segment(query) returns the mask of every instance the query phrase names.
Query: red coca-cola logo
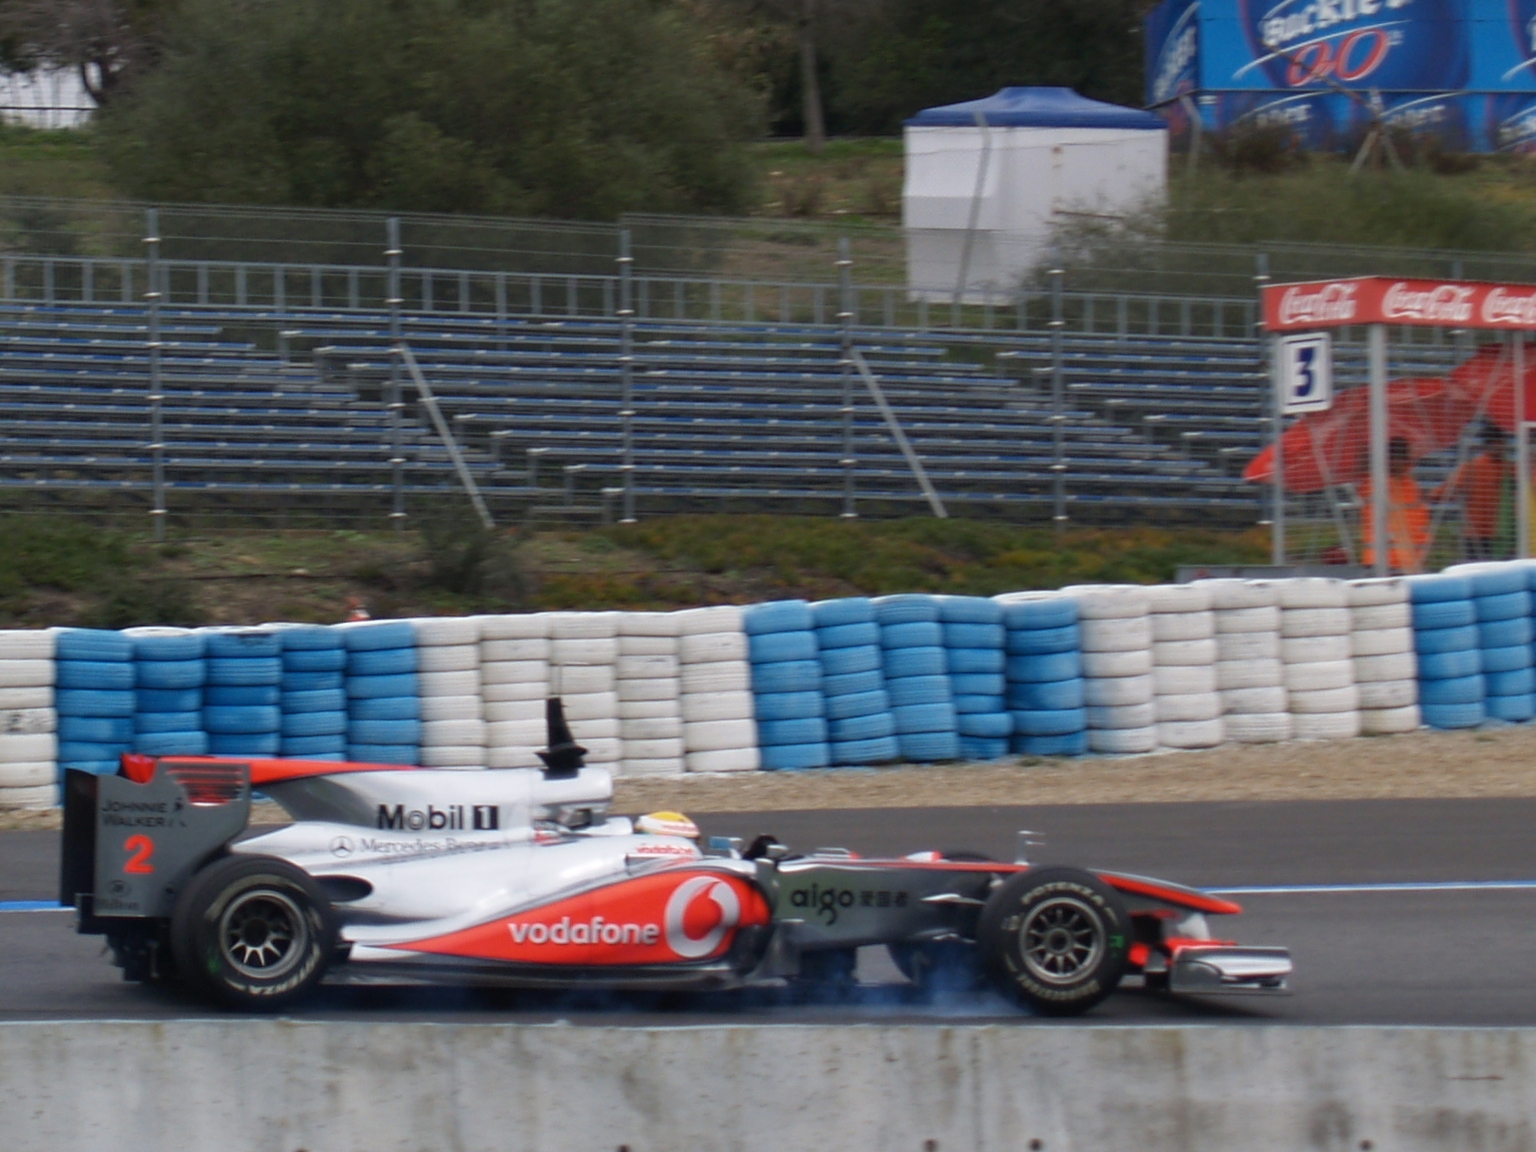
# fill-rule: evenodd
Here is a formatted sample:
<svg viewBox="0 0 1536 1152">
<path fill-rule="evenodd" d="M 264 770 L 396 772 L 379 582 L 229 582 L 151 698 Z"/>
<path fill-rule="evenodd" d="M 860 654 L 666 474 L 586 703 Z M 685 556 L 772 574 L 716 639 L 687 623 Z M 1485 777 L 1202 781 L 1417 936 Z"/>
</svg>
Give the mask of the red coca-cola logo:
<svg viewBox="0 0 1536 1152">
<path fill-rule="evenodd" d="M 1489 291 L 1482 303 L 1482 318 L 1485 323 L 1516 326 L 1524 328 L 1536 328 L 1536 291 L 1523 295 L 1516 295 L 1497 285 Z"/>
<path fill-rule="evenodd" d="M 1474 287 L 1451 284 L 1442 284 L 1421 288 L 1397 281 L 1389 287 L 1383 297 L 1381 309 L 1383 318 L 1389 320 L 1403 319 L 1447 323 L 1467 323 L 1474 315 Z"/>
<path fill-rule="evenodd" d="M 1357 306 L 1357 284 L 1348 282 L 1337 282 L 1323 285 L 1309 291 L 1312 286 L 1297 286 L 1286 289 L 1280 301 L 1279 320 L 1282 325 L 1336 322 L 1347 322 L 1355 318 Z"/>
</svg>

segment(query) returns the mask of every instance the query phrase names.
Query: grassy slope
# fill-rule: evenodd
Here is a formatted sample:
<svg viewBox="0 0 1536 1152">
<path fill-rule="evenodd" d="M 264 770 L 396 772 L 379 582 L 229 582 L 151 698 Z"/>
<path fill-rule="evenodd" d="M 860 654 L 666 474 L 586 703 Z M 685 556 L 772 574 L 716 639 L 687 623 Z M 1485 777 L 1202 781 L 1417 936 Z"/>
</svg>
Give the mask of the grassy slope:
<svg viewBox="0 0 1536 1152">
<path fill-rule="evenodd" d="M 440 560 L 455 547 L 405 534 L 317 531 L 232 533 L 153 544 L 147 538 L 73 522 L 11 517 L 0 522 L 8 546 L 0 555 L 0 626 L 250 623 L 282 619 L 327 622 L 343 619 L 354 596 L 381 617 L 548 608 L 674 608 L 699 604 L 918 590 L 983 594 L 1088 581 L 1158 581 L 1170 579 L 1179 563 L 1263 563 L 1267 549 L 1261 532 L 1231 533 L 1142 529 L 1053 531 L 966 520 L 912 519 L 846 522 L 828 518 L 691 516 L 657 519 L 626 527 L 504 535 L 493 541 L 474 581 Z"/>
</svg>

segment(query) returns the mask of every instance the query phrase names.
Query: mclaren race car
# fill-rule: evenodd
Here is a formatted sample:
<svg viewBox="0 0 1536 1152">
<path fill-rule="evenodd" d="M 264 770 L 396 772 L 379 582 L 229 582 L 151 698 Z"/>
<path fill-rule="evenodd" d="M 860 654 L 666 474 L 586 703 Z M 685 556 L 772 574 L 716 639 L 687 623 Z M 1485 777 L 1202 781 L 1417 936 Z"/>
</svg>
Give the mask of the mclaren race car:
<svg viewBox="0 0 1536 1152">
<path fill-rule="evenodd" d="M 1206 917 L 1240 912 L 1238 905 L 1180 885 L 1128 875 L 927 851 L 896 859 L 871 859 L 831 848 L 796 854 L 774 840 L 700 842 L 697 828 L 675 812 L 630 819 L 604 815 L 613 785 L 607 771 L 585 765 L 556 700 L 549 701 L 546 768 L 465 772 L 363 763 L 125 755 L 118 775 L 67 772 L 60 901 L 77 909 L 79 932 L 103 935 L 126 980 L 172 982 L 229 1007 L 256 1011 L 290 1005 L 324 982 L 477 984 L 531 988 L 688 989 L 849 984 L 858 947 L 884 944 L 901 970 L 919 987 L 991 985 L 1039 1013 L 1068 1016 L 1093 1007 L 1131 973 L 1172 994 L 1283 991 L 1292 966 L 1286 949 L 1245 947 L 1212 939 Z M 254 836 L 247 828 L 253 787 L 277 802 L 294 822 Z"/>
</svg>

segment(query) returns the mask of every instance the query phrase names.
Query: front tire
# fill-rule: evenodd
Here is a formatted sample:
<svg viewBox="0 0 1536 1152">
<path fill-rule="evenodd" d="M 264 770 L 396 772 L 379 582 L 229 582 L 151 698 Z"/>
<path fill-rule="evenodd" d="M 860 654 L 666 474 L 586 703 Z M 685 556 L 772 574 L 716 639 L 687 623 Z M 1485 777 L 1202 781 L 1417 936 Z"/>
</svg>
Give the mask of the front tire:
<svg viewBox="0 0 1536 1152">
<path fill-rule="evenodd" d="M 337 927 L 329 901 L 308 874 L 283 861 L 269 857 L 233 855 L 221 858 L 193 877 L 178 899 L 171 926 L 171 941 L 178 969 L 193 990 L 229 1007 L 247 1011 L 274 1011 L 301 999 L 319 983 L 336 948 Z"/>
<path fill-rule="evenodd" d="M 1074 1016 L 1095 1006 L 1115 990 L 1125 972 L 1132 937 L 1130 917 L 1118 893 L 1089 872 L 1065 867 L 1044 867 L 1020 873 L 997 888 L 981 911 L 977 942 L 989 974 L 999 988 L 1040 1015 Z"/>
</svg>

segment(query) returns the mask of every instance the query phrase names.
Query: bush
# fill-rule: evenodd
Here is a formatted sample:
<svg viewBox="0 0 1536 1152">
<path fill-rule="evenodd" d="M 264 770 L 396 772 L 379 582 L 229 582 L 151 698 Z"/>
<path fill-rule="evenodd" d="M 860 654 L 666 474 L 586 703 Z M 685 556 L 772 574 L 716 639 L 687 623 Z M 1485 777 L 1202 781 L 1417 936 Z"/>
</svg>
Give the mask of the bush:
<svg viewBox="0 0 1536 1152">
<path fill-rule="evenodd" d="M 101 132 L 110 169 L 123 190 L 145 199 L 605 218 L 630 210 L 686 212 L 739 210 L 747 201 L 749 170 L 737 144 L 758 130 L 757 107 L 752 95 L 712 60 L 701 35 L 673 7 L 644 0 L 187 0 L 172 20 L 163 62 L 129 97 L 101 113 Z"/>
</svg>

